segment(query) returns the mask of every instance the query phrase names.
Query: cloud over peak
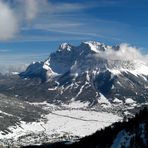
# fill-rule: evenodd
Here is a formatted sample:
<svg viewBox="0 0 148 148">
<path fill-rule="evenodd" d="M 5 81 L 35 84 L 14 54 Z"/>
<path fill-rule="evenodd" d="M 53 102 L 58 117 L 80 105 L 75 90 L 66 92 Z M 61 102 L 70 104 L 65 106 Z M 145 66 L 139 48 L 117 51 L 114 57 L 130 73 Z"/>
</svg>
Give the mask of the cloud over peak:
<svg viewBox="0 0 148 148">
<path fill-rule="evenodd" d="M 140 50 L 140 49 L 137 48 L 126 43 L 123 43 L 119 45 L 119 46 L 107 49 L 104 53 L 104 51 L 99 53 L 99 54 L 94 55 L 96 56 L 96 58 L 102 57 L 100 58 L 104 58 L 110 60 L 128 61 L 140 61 L 145 63 L 148 64 L 148 57 L 147 55 L 143 55 Z M 118 49 L 115 49 L 116 48 Z"/>
</svg>

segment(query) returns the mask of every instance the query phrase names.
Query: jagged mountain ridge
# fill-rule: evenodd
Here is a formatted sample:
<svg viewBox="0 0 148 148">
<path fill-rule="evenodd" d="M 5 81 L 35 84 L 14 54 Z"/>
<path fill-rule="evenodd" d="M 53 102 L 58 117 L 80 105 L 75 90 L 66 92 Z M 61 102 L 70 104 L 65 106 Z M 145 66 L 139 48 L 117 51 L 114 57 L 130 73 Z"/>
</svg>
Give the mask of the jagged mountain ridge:
<svg viewBox="0 0 148 148">
<path fill-rule="evenodd" d="M 92 105 L 97 103 L 110 105 L 111 102 L 118 103 L 131 103 L 138 102 L 142 103 L 147 101 L 148 93 L 148 67 L 146 63 L 141 60 L 129 59 L 127 58 L 121 59 L 120 56 L 116 57 L 121 50 L 121 46 L 107 46 L 98 42 L 91 41 L 87 42 L 83 42 L 78 46 L 73 46 L 69 44 L 65 43 L 61 44 L 56 52 L 51 54 L 48 59 L 43 62 L 34 62 L 27 68 L 25 72 L 20 73 L 21 78 L 38 78 L 45 82 L 49 85 L 48 91 L 50 94 L 49 100 L 55 102 L 68 102 L 75 101 L 79 100 L 85 102 L 90 102 Z M 126 101 L 126 99 L 130 99 L 130 101 Z M 113 52 L 113 54 L 109 53 Z M 128 52 L 127 55 L 128 58 Z"/>
<path fill-rule="evenodd" d="M 21 76 L 28 77 L 33 77 L 33 75 L 37 77 L 39 77 L 44 80 L 51 76 L 52 74 L 54 75 L 55 73 L 60 74 L 64 74 L 64 73 L 69 71 L 70 70 L 72 71 L 75 66 L 77 65 L 77 72 L 79 67 L 80 69 L 81 67 L 81 71 L 84 72 L 84 70 L 91 69 L 99 69 L 102 71 L 107 69 L 109 69 L 107 68 L 120 70 L 121 68 L 129 70 L 135 70 L 136 67 L 135 67 L 137 63 L 134 63 L 134 61 L 126 60 L 125 56 L 125 60 L 115 59 L 111 59 L 108 57 L 106 57 L 105 53 L 112 50 L 114 51 L 118 51 L 120 50 L 120 46 L 107 46 L 102 43 L 90 41 L 88 42 L 83 42 L 78 46 L 73 46 L 69 44 L 65 43 L 61 44 L 56 52 L 50 54 L 49 58 L 43 62 L 35 62 L 31 63 L 25 72 L 21 73 Z M 45 78 L 42 77 L 45 75 Z M 45 74 L 42 73 L 46 72 L 45 73 Z"/>
</svg>

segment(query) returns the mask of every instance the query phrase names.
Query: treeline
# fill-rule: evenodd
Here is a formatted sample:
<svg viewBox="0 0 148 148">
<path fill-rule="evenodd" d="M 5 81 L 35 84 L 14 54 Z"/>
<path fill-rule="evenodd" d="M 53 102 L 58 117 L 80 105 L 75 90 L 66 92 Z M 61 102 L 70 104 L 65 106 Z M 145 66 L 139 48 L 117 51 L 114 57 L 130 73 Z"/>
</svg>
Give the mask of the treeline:
<svg viewBox="0 0 148 148">
<path fill-rule="evenodd" d="M 147 148 L 148 146 L 148 109 L 146 108 L 145 108 L 138 113 L 140 114 L 136 114 L 134 118 L 130 119 L 126 122 L 127 121 L 121 122 L 117 122 L 106 128 L 99 131 L 98 131 L 92 135 L 84 137 L 79 141 L 71 144 L 67 144 L 62 142 L 61 143 L 49 144 L 45 144 L 41 146 L 28 146 L 31 148 L 39 147 L 42 148 L 110 148 L 119 133 L 124 130 L 125 132 L 129 134 L 129 136 L 125 138 L 128 142 L 128 147 L 131 148 Z M 122 148 L 127 147 L 126 143 L 122 143 L 120 147 Z"/>
</svg>

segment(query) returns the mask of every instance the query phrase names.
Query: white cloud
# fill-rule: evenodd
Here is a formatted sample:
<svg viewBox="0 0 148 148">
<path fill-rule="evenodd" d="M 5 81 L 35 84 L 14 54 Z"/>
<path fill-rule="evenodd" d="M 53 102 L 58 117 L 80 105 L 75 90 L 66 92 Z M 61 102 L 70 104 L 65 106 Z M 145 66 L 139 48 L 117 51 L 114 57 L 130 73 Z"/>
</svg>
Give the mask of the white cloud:
<svg viewBox="0 0 148 148">
<path fill-rule="evenodd" d="M 119 51 L 116 52 L 115 57 L 127 60 L 142 59 L 143 56 L 142 55 L 140 51 L 135 47 L 129 46 L 130 45 L 123 43 L 125 44 L 121 44 L 120 47 Z"/>
<path fill-rule="evenodd" d="M 25 3 L 25 8 L 26 18 L 29 20 L 31 20 L 35 18 L 38 12 L 38 6 L 36 1 L 34 0 L 26 0 L 24 1 Z"/>
<path fill-rule="evenodd" d="M 24 53 L 20 53 L 6 52 L 7 53 L 3 52 L 0 52 L 0 73 L 6 74 L 4 73 L 10 73 L 15 71 L 16 72 L 20 72 L 24 71 L 31 62 L 36 61 L 41 61 L 45 59 L 49 56 L 49 55 L 48 51 L 47 53 L 43 52 L 45 53 L 34 53 L 36 52 L 32 53 L 28 52 Z"/>
<path fill-rule="evenodd" d="M 29 26 L 31 26 L 33 30 L 34 24 L 36 24 L 39 22 L 44 25 L 46 23 L 50 16 L 56 13 L 60 14 L 63 13 L 72 12 L 76 10 L 78 10 L 77 11 L 85 8 L 86 7 L 81 4 L 77 3 L 76 4 L 66 3 L 60 2 L 62 3 L 53 3 L 47 0 L 10 0 L 4 1 L 6 0 L 0 0 L 0 41 L 8 40 L 14 38 L 17 33 L 17 32 L 21 32 L 22 28 Z M 69 25 L 72 25 L 69 27 L 73 26 L 73 23 Z M 50 24 L 52 21 L 49 22 L 49 23 Z"/>
<path fill-rule="evenodd" d="M 45 0 L 41 0 L 43 1 L 37 0 L 26 0 L 21 2 L 25 3 L 24 4 L 24 8 L 25 14 L 27 20 L 30 21 L 36 18 L 38 14 L 41 10 L 42 9 L 44 9 L 40 7 L 42 7 L 42 3 L 43 4 L 47 1 Z"/>
<path fill-rule="evenodd" d="M 0 63 L 0 74 L 12 74 L 12 72 L 20 72 L 25 71 L 28 65 L 27 64 L 23 64 L 11 65 L 1 65 Z"/>
<path fill-rule="evenodd" d="M 95 55 L 97 58 L 100 57 L 111 60 L 115 60 L 130 61 L 134 61 L 138 60 L 143 61 L 147 63 L 148 63 L 148 57 L 147 55 L 143 55 L 140 51 L 140 50 L 135 47 L 133 47 L 125 43 L 121 44 L 120 44 L 119 48 L 116 49 L 118 50 L 110 49 L 109 49 L 104 52 L 100 52 L 100 53 Z"/>
<path fill-rule="evenodd" d="M 103 1 L 95 1 L 85 2 L 79 1 L 71 2 L 69 1 L 65 2 L 61 1 L 41 0 L 0 0 L 0 41 L 11 39 L 13 38 L 15 41 L 27 40 L 35 40 L 35 39 L 43 41 L 44 40 L 52 39 L 49 37 L 60 36 L 55 38 L 59 41 L 62 33 L 65 40 L 77 40 L 81 38 L 81 41 L 88 37 L 88 40 L 94 40 L 97 38 L 102 41 L 106 40 L 110 42 L 111 41 L 122 41 L 126 42 L 127 40 L 132 43 L 132 39 L 136 38 L 136 33 L 130 33 L 130 25 L 123 23 L 104 20 L 103 21 L 98 18 L 92 17 L 87 14 L 84 10 L 96 7 L 109 6 L 117 3 L 117 0 L 109 1 L 111 0 Z M 47 34 L 49 35 L 47 39 Z M 19 32 L 19 35 L 16 33 Z M 78 38 L 76 38 L 77 34 Z"/>
<path fill-rule="evenodd" d="M 15 35 L 20 31 L 23 26 L 29 23 L 36 18 L 37 18 L 39 13 L 43 10 L 44 10 L 44 6 L 46 6 L 47 0 L 11 0 L 13 1 L 7 0 L 9 1 L 0 0 L 0 41 L 3 41 L 11 39 L 17 36 Z"/>
<path fill-rule="evenodd" d="M 1 1 L 0 2 L 0 40 L 5 40 L 13 38 L 16 34 L 18 30 L 18 24 L 17 19 L 13 11 L 14 10 L 11 10 L 9 6 L 5 4 Z"/>
</svg>

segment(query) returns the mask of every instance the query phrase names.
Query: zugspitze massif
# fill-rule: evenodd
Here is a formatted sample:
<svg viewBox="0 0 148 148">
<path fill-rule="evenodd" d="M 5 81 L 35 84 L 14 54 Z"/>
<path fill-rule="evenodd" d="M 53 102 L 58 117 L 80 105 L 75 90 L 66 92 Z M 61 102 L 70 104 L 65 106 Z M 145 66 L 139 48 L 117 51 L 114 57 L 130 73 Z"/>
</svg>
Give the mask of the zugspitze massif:
<svg viewBox="0 0 148 148">
<path fill-rule="evenodd" d="M 1 98 L 0 96 L 1 106 L 0 113 L 2 117 L 1 124 L 6 126 L 1 126 L 0 141 L 3 145 L 21 145 L 40 144 L 48 142 L 69 141 L 76 141 L 80 138 L 93 133 L 101 128 L 108 126 L 117 121 L 121 121 L 126 118 L 130 118 L 143 107 L 147 105 L 148 89 L 148 75 L 147 56 L 142 55 L 136 48 L 123 44 L 116 46 L 109 46 L 99 42 L 92 41 L 82 42 L 79 46 L 75 46 L 65 43 L 61 44 L 58 49 L 54 52 L 44 61 L 34 62 L 27 67 L 25 71 L 20 73 L 17 75 L 1 75 L 0 88 Z M 13 97 L 13 103 L 11 101 Z"/>
<path fill-rule="evenodd" d="M 118 46 L 108 46 L 104 44 L 97 42 L 90 41 L 86 42 L 82 42 L 79 46 L 75 46 L 65 43 L 61 44 L 56 52 L 51 54 L 48 59 L 43 62 L 35 62 L 28 66 L 25 72 L 20 73 L 21 78 L 28 78 L 32 79 L 37 78 L 41 79 L 42 83 L 49 83 L 48 90 L 49 93 L 48 98 L 49 102 L 63 102 L 68 103 L 72 101 L 76 101 L 87 102 L 91 106 L 98 104 L 107 105 L 111 105 L 111 103 L 129 103 L 131 100 L 131 103 L 143 103 L 147 101 L 147 86 L 148 88 L 147 79 L 148 71 L 147 58 L 143 59 L 142 55 L 135 49 L 125 44 L 122 44 Z"/>
<path fill-rule="evenodd" d="M 33 148 L 37 147 L 46 148 L 148 148 L 148 46 L 148 21 L 147 17 L 148 11 L 148 1 L 123 0 L 21 0 L 0 0 L 0 148 Z"/>
</svg>

